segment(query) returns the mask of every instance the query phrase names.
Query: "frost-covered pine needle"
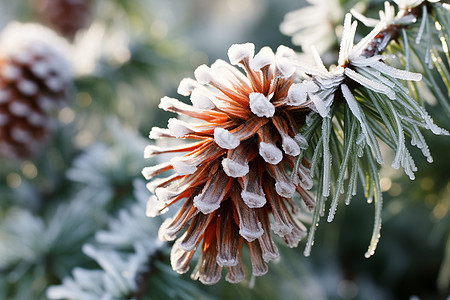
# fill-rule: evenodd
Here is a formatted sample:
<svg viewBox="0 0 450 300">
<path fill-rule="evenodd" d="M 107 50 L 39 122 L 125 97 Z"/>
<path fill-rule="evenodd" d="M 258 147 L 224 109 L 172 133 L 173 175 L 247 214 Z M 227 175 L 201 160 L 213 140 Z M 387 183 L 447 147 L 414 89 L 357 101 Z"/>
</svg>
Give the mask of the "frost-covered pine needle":
<svg viewBox="0 0 450 300">
<path fill-rule="evenodd" d="M 379 240 L 380 239 L 381 225 L 382 200 L 382 196 L 380 184 L 379 180 L 378 171 L 376 167 L 372 156 L 366 148 L 366 154 L 368 158 L 369 162 L 369 168 L 371 180 L 370 184 L 374 190 L 375 213 L 373 230 L 371 240 L 369 245 L 368 250 L 365 254 L 365 257 L 368 258 L 374 254 Z"/>
<path fill-rule="evenodd" d="M 365 118 L 355 98 L 349 88 L 346 84 L 341 84 L 341 90 L 346 101 L 350 109 L 359 122 L 361 126 L 362 131 L 365 137 L 366 142 L 370 145 L 371 149 L 375 152 L 376 156 L 377 162 L 381 164 L 383 159 L 382 158 L 377 141 L 376 142 L 375 137 L 365 121 Z"/>
<path fill-rule="evenodd" d="M 339 196 L 340 196 L 341 192 L 340 192 L 343 187 L 344 181 L 344 176 L 346 172 L 349 159 L 352 151 L 353 145 L 353 140 L 355 135 L 356 127 L 356 123 L 352 122 L 350 131 L 350 135 L 347 141 L 347 146 L 345 150 L 344 158 L 340 166 L 338 178 L 337 177 L 336 191 L 331 204 L 327 221 L 332 223 L 337 208 Z M 349 184 L 349 190 L 351 190 L 351 186 Z"/>
<path fill-rule="evenodd" d="M 322 209 L 324 205 L 325 199 L 322 194 L 323 186 L 323 181 L 322 177 L 318 179 L 318 190 L 316 198 L 316 208 L 314 211 L 312 220 L 307 239 L 306 244 L 304 251 L 304 255 L 307 257 L 310 255 L 312 247 L 314 243 L 314 239 L 316 230 L 319 224 L 320 217 Z"/>
<path fill-rule="evenodd" d="M 412 179 L 417 168 L 406 146 L 406 133 L 411 136 L 411 144 L 420 148 L 428 161 L 433 161 L 427 145 L 418 131 L 419 126 L 430 130 L 436 134 L 446 134 L 448 132 L 436 126 L 424 109 L 410 96 L 408 87 L 402 81 L 421 81 L 423 75 L 410 71 L 410 47 L 406 26 L 415 23 L 419 16 L 410 9 L 419 5 L 423 1 L 396 1 L 401 10 L 396 14 L 393 6 L 386 2 L 384 10 L 379 12 L 380 20 L 366 18 L 356 11 L 351 12 L 368 26 L 374 27 L 371 32 L 355 44 L 357 21 L 352 21 L 350 13 L 345 16 L 337 66 L 332 66 L 328 71 L 324 66 L 317 52 L 313 50 L 314 66 L 296 62 L 297 71 L 302 72 L 302 81 L 292 87 L 303 93 L 291 93 L 290 103 L 296 103 L 295 97 L 301 95 L 302 99 L 297 101 L 306 104 L 323 118 L 321 129 L 317 128 L 317 134 L 311 161 L 311 175 L 319 179 L 319 185 L 317 193 L 318 201 L 313 217 L 313 222 L 304 255 L 309 255 L 311 248 L 316 225 L 325 208 L 325 199 L 334 191 L 327 221 L 332 221 L 337 208 L 339 195 L 347 190 L 344 203 L 349 204 L 352 196 L 356 194 L 358 174 L 361 182 L 364 186 L 368 202 L 375 202 L 376 209 L 374 229 L 367 256 L 373 255 L 378 240 L 381 221 L 381 194 L 376 163 L 381 164 L 383 159 L 378 142 L 379 138 L 396 151 L 392 166 L 396 168 L 403 167 L 406 174 Z M 350 144 L 345 144 L 344 137 L 337 133 L 332 120 L 339 120 L 333 109 L 338 96 L 347 106 L 352 116 L 351 136 Z M 382 55 L 390 41 L 402 31 L 406 61 L 405 69 L 391 66 L 387 55 Z M 424 12 L 419 37 L 425 32 L 429 35 L 429 25 Z M 338 174 L 331 173 L 331 161 L 339 165 Z M 427 39 L 427 56 L 429 52 L 430 39 Z M 335 147 L 342 147 L 342 151 L 336 151 Z"/>
<path fill-rule="evenodd" d="M 322 193 L 325 198 L 329 196 L 330 192 L 330 178 L 331 174 L 330 173 L 332 160 L 331 156 L 330 147 L 331 121 L 331 118 L 325 117 L 322 124 L 323 158 L 323 191 Z"/>
<path fill-rule="evenodd" d="M 417 44 L 420 44 L 425 27 L 425 25 L 427 22 L 427 10 L 426 6 L 423 6 L 422 9 L 422 18 L 419 29 L 417 36 L 415 40 L 416 45 Z"/>
<path fill-rule="evenodd" d="M 404 46 L 405 55 L 406 59 L 405 64 L 405 70 L 408 71 L 410 70 L 410 55 L 409 44 L 407 34 L 405 29 L 403 27 L 402 29 L 402 35 Z"/>
</svg>

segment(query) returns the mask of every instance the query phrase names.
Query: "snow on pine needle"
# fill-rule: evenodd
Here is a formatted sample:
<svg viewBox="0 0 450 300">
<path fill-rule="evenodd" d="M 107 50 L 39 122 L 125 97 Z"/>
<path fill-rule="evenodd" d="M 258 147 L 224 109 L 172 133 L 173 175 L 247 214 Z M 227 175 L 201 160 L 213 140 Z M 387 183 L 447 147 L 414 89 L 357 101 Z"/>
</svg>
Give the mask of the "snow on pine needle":
<svg viewBox="0 0 450 300">
<path fill-rule="evenodd" d="M 432 156 L 419 129 L 424 128 L 438 135 L 448 135 L 447 131 L 436 126 L 424 108 L 409 95 L 409 90 L 402 82 L 419 81 L 423 78 L 421 74 L 395 68 L 388 64 L 390 57 L 382 54 L 398 29 L 399 24 L 403 25 L 416 22 L 416 17 L 408 15 L 403 9 L 395 16 L 394 8 L 387 3 L 384 12 L 380 11 L 380 20 L 366 19 L 359 17 L 375 28 L 355 45 L 354 40 L 358 22 L 351 20 L 351 14 L 346 14 L 337 67 L 333 66 L 328 70 L 324 65 L 317 51 L 314 51 L 315 65 L 309 66 L 302 62 L 297 61 L 296 66 L 302 75 L 302 82 L 293 85 L 289 92 L 298 102 L 314 103 L 313 109 L 323 118 L 322 125 L 318 132 L 318 143 L 310 143 L 314 149 L 311 164 L 311 173 L 319 172 L 319 191 L 316 197 L 317 205 L 313 217 L 313 224 L 305 251 L 308 256 L 313 240 L 314 228 L 324 210 L 323 202 L 330 194 L 330 183 L 335 183 L 333 199 L 327 221 L 332 221 L 337 207 L 339 195 L 347 191 L 346 201 L 348 205 L 352 195 L 356 194 L 356 181 L 358 172 L 365 190 L 366 196 L 369 201 L 375 200 L 376 208 L 375 224 L 371 242 L 366 257 L 373 254 L 380 235 L 381 219 L 381 197 L 376 163 L 380 164 L 384 161 L 377 140 L 382 140 L 397 153 L 391 165 L 395 168 L 402 167 L 412 180 L 417 169 L 406 145 L 406 135 L 411 136 L 411 144 L 420 148 L 428 161 L 432 163 Z M 330 138 L 340 141 L 344 156 L 332 155 L 330 149 Z M 337 177 L 331 171 L 330 164 L 339 165 Z M 346 103 L 345 111 L 338 111 L 336 103 Z M 348 187 L 344 189 L 345 173 L 350 174 L 347 180 Z M 345 131 L 344 137 L 340 136 L 339 131 Z M 321 122 L 314 122 L 318 129 Z M 324 162 L 318 161 L 321 156 Z M 312 131 L 309 127 L 305 131 Z"/>
<path fill-rule="evenodd" d="M 47 297 L 50 299 L 84 299 L 88 300 L 101 299 L 126 299 L 135 292 L 138 288 L 136 277 L 143 267 L 147 265 L 148 258 L 148 254 L 144 246 L 138 247 L 136 253 L 129 255 L 122 255 L 114 251 L 110 250 L 99 249 L 91 245 L 84 245 L 83 252 L 92 258 L 101 266 L 102 270 L 89 270 L 76 267 L 73 272 L 73 278 L 64 278 L 62 285 L 50 287 L 47 291 Z"/>
<path fill-rule="evenodd" d="M 140 275 L 149 271 L 149 263 L 152 257 L 163 244 L 157 240 L 157 235 L 152 219 L 147 218 L 142 214 L 144 202 L 133 204 L 129 209 L 123 209 L 119 212 L 119 216 L 110 220 L 109 229 L 97 232 L 96 239 L 101 245 L 96 246 L 89 244 L 83 245 L 83 252 L 97 262 L 100 268 L 96 269 L 83 269 L 78 267 L 73 270 L 73 277 L 65 277 L 61 285 L 50 287 L 47 291 L 47 296 L 52 299 L 124 299 L 136 294 L 139 289 L 138 280 Z"/>
<path fill-rule="evenodd" d="M 87 299 L 140 299 L 143 293 L 147 292 L 157 299 L 177 297 L 202 294 L 197 288 L 185 284 L 178 274 L 167 271 L 168 267 L 159 262 L 166 258 L 166 245 L 158 240 L 157 224 L 161 220 L 146 217 L 144 212 L 149 192 L 145 187 L 145 183 L 141 178 L 133 181 L 133 190 L 136 201 L 126 208 L 122 208 L 117 215 L 109 218 L 107 228 L 97 231 L 95 235 L 95 243 L 83 245 L 82 251 L 97 263 L 97 268 L 87 269 L 77 267 L 73 269 L 71 277 L 65 277 L 60 285 L 51 286 L 47 290 L 47 297 L 51 299 L 66 299 L 70 300 Z M 158 285 L 157 282 L 170 282 L 172 288 L 168 289 L 163 285 Z"/>
</svg>

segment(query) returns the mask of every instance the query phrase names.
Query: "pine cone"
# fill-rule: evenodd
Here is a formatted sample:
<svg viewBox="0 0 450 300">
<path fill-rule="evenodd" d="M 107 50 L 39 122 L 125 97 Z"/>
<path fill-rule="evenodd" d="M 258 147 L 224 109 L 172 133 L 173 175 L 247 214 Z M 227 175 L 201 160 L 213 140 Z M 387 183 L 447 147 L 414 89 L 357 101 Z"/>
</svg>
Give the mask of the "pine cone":
<svg viewBox="0 0 450 300">
<path fill-rule="evenodd" d="M 34 0 L 33 3 L 34 9 L 40 18 L 50 26 L 59 32 L 68 39 L 73 39 L 77 31 L 88 26 L 91 19 L 91 0 Z"/>
<path fill-rule="evenodd" d="M 10 158 L 23 158 L 30 157 L 43 145 L 48 135 L 52 123 L 51 112 L 55 112 L 66 100 L 71 79 L 69 64 L 64 55 L 64 41 L 49 30 L 39 25 L 31 24 L 12 23 L 5 28 L 0 37 L 0 155 Z"/>
<path fill-rule="evenodd" d="M 306 234 L 306 227 L 293 216 L 300 210 L 293 198 L 296 190 L 309 208 L 314 207 L 314 201 L 307 191 L 312 185 L 309 162 L 305 160 L 295 169 L 296 157 L 307 145 L 305 138 L 297 132 L 301 121 L 310 110 L 311 101 L 298 102 L 289 90 L 293 83 L 295 69 L 288 60 L 295 55 L 293 50 L 281 45 L 275 54 L 266 46 L 254 56 L 254 44 L 233 45 L 228 52 L 230 62 L 243 68 L 247 74 L 222 60 L 218 60 L 210 68 L 203 64 L 195 72 L 196 80 L 187 78 L 182 80 L 179 87 L 179 94 L 191 97 L 192 106 L 168 97 L 162 98 L 159 108 L 201 120 L 201 123 L 189 123 L 174 118 L 169 120 L 167 129 L 153 127 L 149 138 L 162 138 L 169 137 L 199 141 L 185 145 L 170 147 L 146 146 L 145 157 L 168 153 L 186 153 L 161 164 L 143 169 L 143 175 L 148 179 L 173 169 L 176 173 L 164 179 L 157 178 L 147 186 L 157 196 L 152 196 L 147 205 L 147 215 L 152 216 L 163 212 L 170 206 L 176 203 L 182 206 L 177 214 L 163 223 L 159 232 L 161 239 L 165 241 L 175 240 L 180 235 L 172 248 L 171 261 L 173 269 L 180 273 L 186 272 L 197 248 L 201 248 L 201 258 L 192 276 L 205 284 L 214 284 L 218 282 L 224 267 L 228 269 L 226 280 L 233 283 L 243 281 L 245 273 L 241 257 L 242 245 L 246 244 L 249 251 L 254 276 L 261 276 L 268 271 L 267 263 L 280 255 L 273 241 L 271 231 L 282 237 L 289 247 L 295 247 Z M 291 180 L 291 170 L 295 170 Z"/>
</svg>

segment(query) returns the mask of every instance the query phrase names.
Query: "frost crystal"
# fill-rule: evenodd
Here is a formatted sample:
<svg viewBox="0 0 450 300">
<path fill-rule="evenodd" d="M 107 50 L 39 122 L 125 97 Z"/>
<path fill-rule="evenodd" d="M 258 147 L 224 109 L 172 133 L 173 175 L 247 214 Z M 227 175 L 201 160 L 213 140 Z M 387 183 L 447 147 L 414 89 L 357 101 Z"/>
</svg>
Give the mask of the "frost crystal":
<svg viewBox="0 0 450 300">
<path fill-rule="evenodd" d="M 250 93 L 249 98 L 249 102 L 250 108 L 253 113 L 259 117 L 271 117 L 273 116 L 275 112 L 275 108 L 273 105 L 263 94 L 259 93 Z"/>
<path fill-rule="evenodd" d="M 227 149 L 233 149 L 237 147 L 240 143 L 239 139 L 237 138 L 230 132 L 225 129 L 221 128 L 215 128 L 214 131 L 214 139 L 217 144 L 222 148 Z"/>
</svg>

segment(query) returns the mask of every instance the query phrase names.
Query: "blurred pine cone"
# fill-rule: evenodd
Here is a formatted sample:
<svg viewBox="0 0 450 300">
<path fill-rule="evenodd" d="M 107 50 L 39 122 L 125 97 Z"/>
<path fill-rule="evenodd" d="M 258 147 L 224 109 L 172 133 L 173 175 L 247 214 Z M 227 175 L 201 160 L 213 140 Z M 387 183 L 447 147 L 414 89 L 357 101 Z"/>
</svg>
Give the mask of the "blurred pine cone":
<svg viewBox="0 0 450 300">
<path fill-rule="evenodd" d="M 5 28 L 0 36 L 0 155 L 10 158 L 25 158 L 31 156 L 43 145 L 49 132 L 53 119 L 50 114 L 60 108 L 67 98 L 71 80 L 70 66 L 68 61 L 65 57 L 65 41 L 48 29 L 37 24 L 29 24 L 11 23 Z"/>
<path fill-rule="evenodd" d="M 91 0 L 32 0 L 33 7 L 40 19 L 41 19 L 50 26 L 67 38 L 71 40 L 75 35 L 77 31 L 88 26 L 91 19 Z"/>
</svg>

